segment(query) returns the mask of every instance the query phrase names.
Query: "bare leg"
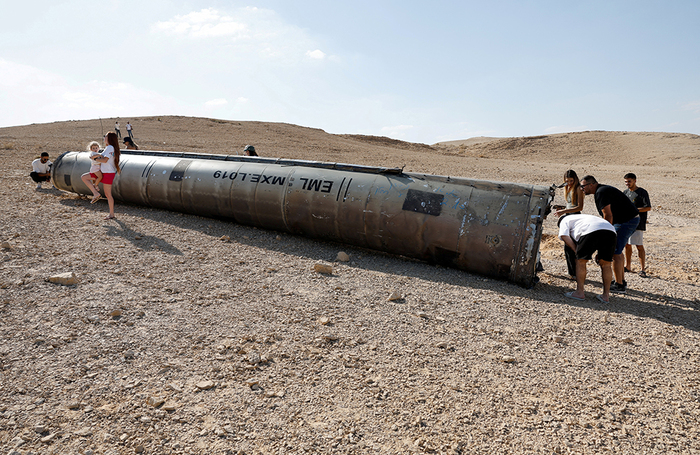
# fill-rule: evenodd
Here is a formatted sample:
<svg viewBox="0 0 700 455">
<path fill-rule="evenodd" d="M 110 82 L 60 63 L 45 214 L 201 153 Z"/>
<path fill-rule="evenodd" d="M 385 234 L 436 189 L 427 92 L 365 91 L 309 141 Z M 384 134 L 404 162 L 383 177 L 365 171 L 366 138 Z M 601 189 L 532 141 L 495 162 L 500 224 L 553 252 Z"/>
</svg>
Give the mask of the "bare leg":
<svg viewBox="0 0 700 455">
<path fill-rule="evenodd" d="M 643 245 L 637 245 L 637 249 L 639 257 L 641 267 L 641 271 L 645 271 L 645 249 Z"/>
<path fill-rule="evenodd" d="M 576 275 L 577 289 L 572 294 L 573 296 L 581 298 L 585 298 L 584 287 L 585 280 L 587 272 L 587 259 L 577 259 L 576 264 Z"/>
<path fill-rule="evenodd" d="M 610 289 L 612 281 L 612 277 L 613 273 L 612 271 L 611 262 L 602 260 L 599 261 L 601 269 L 604 287 L 602 297 L 604 301 L 609 302 L 610 293 Z"/>
<path fill-rule="evenodd" d="M 115 217 L 114 208 L 114 199 L 111 192 L 112 188 L 112 184 L 103 184 L 103 188 L 108 201 L 109 211 L 109 216 L 105 219 L 110 219 Z"/>
<path fill-rule="evenodd" d="M 627 244 L 625 247 L 625 259 L 626 257 L 625 267 L 629 270 L 631 270 L 632 248 L 631 245 Z"/>
<path fill-rule="evenodd" d="M 615 254 L 613 257 L 613 270 L 616 282 L 620 284 L 624 284 L 624 260 L 625 262 L 624 254 Z"/>
<path fill-rule="evenodd" d="M 104 175 L 100 172 L 96 172 L 95 174 L 97 177 L 97 179 L 95 179 L 94 186 L 97 187 L 102 180 L 103 176 Z"/>
<path fill-rule="evenodd" d="M 93 196 L 99 196 L 100 194 L 99 192 L 93 184 L 92 180 L 89 173 L 86 173 L 81 176 L 81 179 L 91 191 L 93 194 Z"/>
</svg>

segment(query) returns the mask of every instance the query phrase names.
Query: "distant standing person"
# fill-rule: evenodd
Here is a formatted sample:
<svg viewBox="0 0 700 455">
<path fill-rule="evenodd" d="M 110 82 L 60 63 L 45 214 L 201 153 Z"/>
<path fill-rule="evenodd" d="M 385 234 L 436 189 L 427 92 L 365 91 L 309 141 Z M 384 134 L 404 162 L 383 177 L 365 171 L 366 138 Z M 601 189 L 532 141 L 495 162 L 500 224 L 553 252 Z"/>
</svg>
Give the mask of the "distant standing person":
<svg viewBox="0 0 700 455">
<path fill-rule="evenodd" d="M 119 123 L 117 120 L 114 127 L 116 135 L 117 133 L 118 138 L 121 138 L 120 127 Z"/>
<path fill-rule="evenodd" d="M 113 132 L 108 132 L 104 138 L 105 148 L 101 155 L 93 159 L 101 164 L 101 169 L 103 176 L 102 184 L 105 195 L 108 201 L 109 211 L 109 215 L 105 217 L 106 220 L 115 219 L 114 206 L 114 201 L 111 190 L 114 179 L 116 175 L 120 170 L 119 164 L 120 152 L 117 135 Z M 92 183 L 90 179 L 90 174 L 86 173 L 81 176 L 81 178 L 95 196 L 99 196 L 99 192 Z"/>
<path fill-rule="evenodd" d="M 609 185 L 600 185 L 592 175 L 588 175 L 581 179 L 581 187 L 585 195 L 593 194 L 597 209 L 600 215 L 613 225 L 617 234 L 617 241 L 613 258 L 613 269 L 615 280 L 611 286 L 611 292 L 625 294 L 627 284 L 624 278 L 624 252 L 625 246 L 639 223 L 639 211 L 624 193 L 616 188 Z"/>
<path fill-rule="evenodd" d="M 625 248 L 626 263 L 625 270 L 627 272 L 631 271 L 632 245 L 636 246 L 638 253 L 641 269 L 638 275 L 644 278 L 647 277 L 645 265 L 645 249 L 643 245 L 643 234 L 646 229 L 647 217 L 648 213 L 651 209 L 650 199 L 647 191 L 641 188 L 636 185 L 637 178 L 634 173 L 629 173 L 624 176 L 625 184 L 627 188 L 624 193 L 638 209 L 640 220 L 636 230 L 629 240 Z"/>
<path fill-rule="evenodd" d="M 123 144 L 125 145 L 125 149 L 130 150 L 139 150 L 138 144 L 137 146 L 131 137 L 125 137 L 123 140 Z"/>
<path fill-rule="evenodd" d="M 133 139 L 133 136 L 132 132 L 133 128 L 129 121 L 128 123 L 127 121 L 127 125 L 126 125 L 128 136 Z"/>
<path fill-rule="evenodd" d="M 566 207 L 558 210 L 554 214 L 558 217 L 569 214 L 579 214 L 583 211 L 585 195 L 580 186 L 580 182 L 576 172 L 573 170 L 567 170 L 564 175 L 565 193 Z M 567 265 L 568 273 L 572 279 L 576 277 L 576 255 L 574 250 L 565 243 L 565 257 Z"/>
<path fill-rule="evenodd" d="M 52 163 L 49 159 L 49 154 L 46 152 L 42 152 L 39 158 L 32 161 L 32 171 L 30 172 L 30 176 L 35 183 L 37 183 L 36 189 L 42 189 L 42 182 L 49 182 L 51 179 L 51 169 Z"/>
<path fill-rule="evenodd" d="M 251 156 L 258 156 L 258 155 L 255 150 L 254 146 L 250 145 L 246 145 L 244 149 L 244 155 Z"/>
</svg>

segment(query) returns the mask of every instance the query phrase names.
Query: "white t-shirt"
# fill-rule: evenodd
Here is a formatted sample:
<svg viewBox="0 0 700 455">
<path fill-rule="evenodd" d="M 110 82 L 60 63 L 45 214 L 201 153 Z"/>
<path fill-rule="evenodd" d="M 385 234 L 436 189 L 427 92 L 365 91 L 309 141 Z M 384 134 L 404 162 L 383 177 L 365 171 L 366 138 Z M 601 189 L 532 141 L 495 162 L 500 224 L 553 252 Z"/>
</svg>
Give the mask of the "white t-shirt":
<svg viewBox="0 0 700 455">
<path fill-rule="evenodd" d="M 561 221 L 559 228 L 559 237 L 568 236 L 572 238 L 575 242 L 579 242 L 580 238 L 583 236 L 599 230 L 606 230 L 616 232 L 612 224 L 602 218 L 591 215 L 583 214 L 577 215 L 569 215 L 564 217 Z"/>
<path fill-rule="evenodd" d="M 32 164 L 33 172 L 35 172 L 39 174 L 43 174 L 50 173 L 50 168 L 52 164 L 51 160 L 46 162 L 47 163 L 42 163 L 40 158 L 33 160 Z"/>
<path fill-rule="evenodd" d="M 101 155 L 108 158 L 108 161 L 105 163 L 101 163 L 101 173 L 115 173 L 117 172 L 114 161 L 114 147 L 110 145 L 107 145 Z"/>
</svg>

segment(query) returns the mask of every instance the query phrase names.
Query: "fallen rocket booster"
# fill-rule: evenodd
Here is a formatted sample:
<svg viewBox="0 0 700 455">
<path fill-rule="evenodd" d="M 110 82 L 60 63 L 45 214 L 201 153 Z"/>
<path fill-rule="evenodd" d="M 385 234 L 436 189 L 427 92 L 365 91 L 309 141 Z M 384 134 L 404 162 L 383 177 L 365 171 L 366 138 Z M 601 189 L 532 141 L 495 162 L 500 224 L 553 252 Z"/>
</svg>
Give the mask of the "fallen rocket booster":
<svg viewBox="0 0 700 455">
<path fill-rule="evenodd" d="M 120 160 L 121 172 L 115 179 L 111 192 L 116 200 L 158 208 L 206 216 L 229 218 L 241 224 L 333 241 L 410 257 L 514 282 L 530 288 L 537 280 L 535 271 L 544 218 L 554 197 L 554 188 L 404 172 L 400 169 L 295 160 L 206 154 L 124 150 Z M 79 177 L 90 168 L 89 153 L 67 152 L 57 158 L 52 168 L 52 181 L 61 190 L 87 195 L 92 194 Z"/>
</svg>

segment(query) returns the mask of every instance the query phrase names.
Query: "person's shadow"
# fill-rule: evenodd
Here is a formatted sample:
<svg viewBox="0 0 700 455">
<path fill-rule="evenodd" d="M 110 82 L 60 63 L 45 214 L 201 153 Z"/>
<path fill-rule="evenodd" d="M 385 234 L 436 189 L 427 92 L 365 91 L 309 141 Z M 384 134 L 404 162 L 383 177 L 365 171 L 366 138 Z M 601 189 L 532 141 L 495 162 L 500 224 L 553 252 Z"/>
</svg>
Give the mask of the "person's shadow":
<svg viewBox="0 0 700 455">
<path fill-rule="evenodd" d="M 106 235 L 114 237 L 119 237 L 130 242 L 136 248 L 143 251 L 158 250 L 162 251 L 168 254 L 179 255 L 183 255 L 182 251 L 170 243 L 160 238 L 142 233 L 134 230 L 123 221 L 115 218 L 110 222 L 116 222 L 118 227 L 110 223 L 104 226 L 107 228 Z"/>
</svg>

